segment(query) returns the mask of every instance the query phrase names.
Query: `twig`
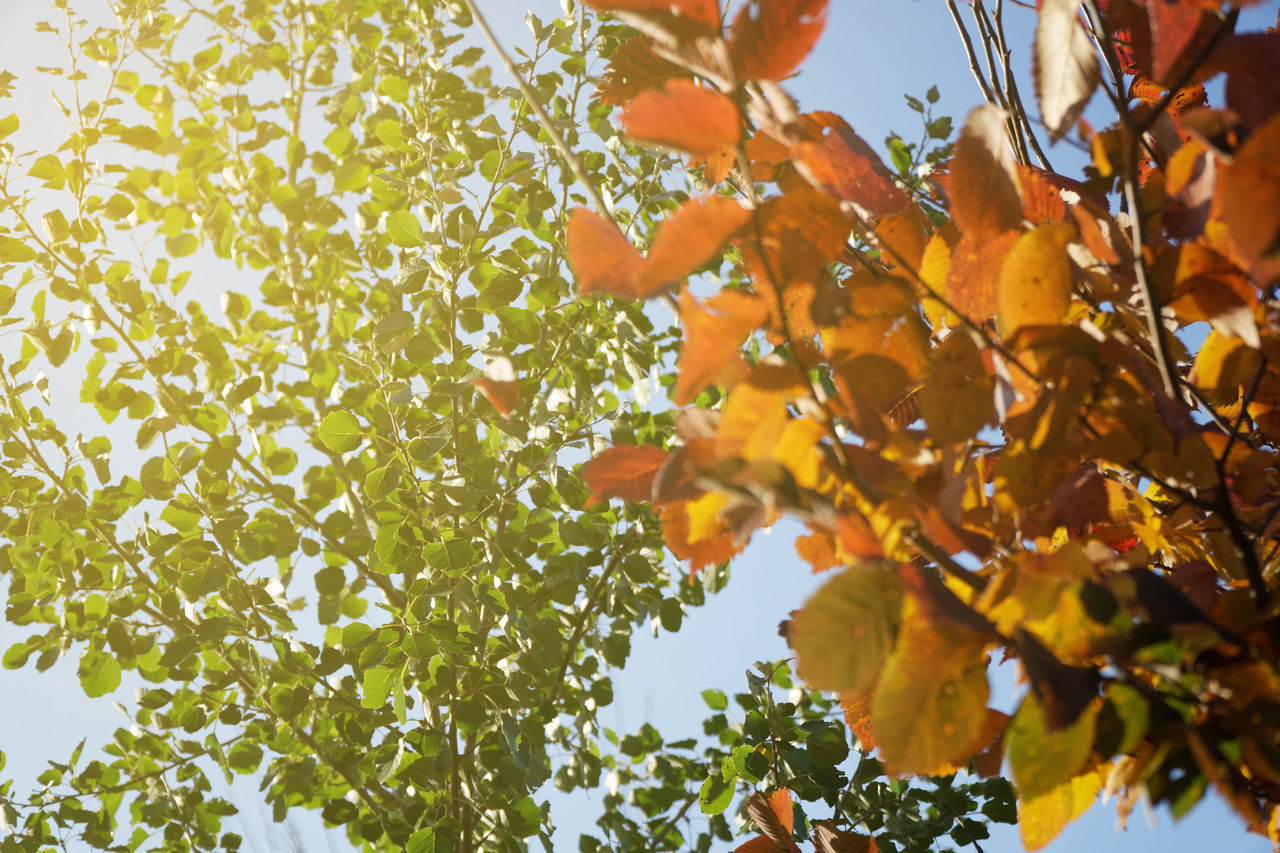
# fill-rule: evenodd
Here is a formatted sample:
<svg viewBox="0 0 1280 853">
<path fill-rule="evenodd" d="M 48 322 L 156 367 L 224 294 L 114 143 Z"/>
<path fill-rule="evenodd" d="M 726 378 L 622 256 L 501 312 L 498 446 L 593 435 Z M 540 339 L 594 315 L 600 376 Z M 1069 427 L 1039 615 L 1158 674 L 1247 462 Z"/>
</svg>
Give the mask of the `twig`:
<svg viewBox="0 0 1280 853">
<path fill-rule="evenodd" d="M 997 100 L 981 70 L 970 36 L 964 24 L 956 5 L 955 0 L 946 0 L 947 4 L 960 36 L 967 55 L 971 71 L 987 102 L 993 104 L 998 104 Z"/>
<path fill-rule="evenodd" d="M 1126 203 L 1129 209 L 1131 245 L 1134 257 L 1133 267 L 1138 290 L 1146 310 L 1146 322 L 1157 367 L 1165 393 L 1172 399 L 1180 399 L 1168 345 L 1161 317 L 1162 308 L 1155 295 L 1143 252 L 1145 243 L 1145 221 L 1138 190 L 1138 178 L 1137 174 L 1140 138 L 1123 95 L 1123 75 L 1119 68 L 1108 31 L 1096 0 L 1086 0 L 1085 4 L 1094 36 L 1101 50 L 1115 89 L 1115 102 L 1126 133 L 1122 181 Z"/>
<path fill-rule="evenodd" d="M 516 83 L 541 128 L 545 131 L 587 194 L 593 205 L 602 216 L 616 223 L 613 212 L 599 193 L 581 161 L 567 144 L 538 100 L 536 94 L 521 74 L 513 61 L 497 39 L 485 18 L 473 0 L 464 0 L 474 20 L 500 61 Z"/>
</svg>

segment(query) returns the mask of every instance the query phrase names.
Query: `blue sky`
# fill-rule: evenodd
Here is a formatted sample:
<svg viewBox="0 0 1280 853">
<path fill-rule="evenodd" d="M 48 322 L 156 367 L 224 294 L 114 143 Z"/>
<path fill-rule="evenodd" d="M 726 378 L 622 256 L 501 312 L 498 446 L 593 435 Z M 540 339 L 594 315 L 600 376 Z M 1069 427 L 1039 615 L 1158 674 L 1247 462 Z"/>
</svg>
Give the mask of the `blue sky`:
<svg viewBox="0 0 1280 853">
<path fill-rule="evenodd" d="M 755 661 L 784 657 L 789 653 L 776 634 L 776 623 L 803 602 L 820 583 L 795 556 L 788 527 L 780 524 L 771 536 L 760 536 L 735 565 L 728 589 L 688 615 L 679 634 L 637 635 L 629 667 L 615 679 L 615 704 L 603 712 L 602 723 L 625 733 L 648 721 L 673 738 L 698 731 L 705 708 L 698 694 L 712 686 L 731 693 L 745 688 L 744 672 Z M 952 115 L 958 128 L 966 112 L 981 101 L 948 13 L 940 0 L 833 0 L 827 29 L 814 55 L 789 87 L 805 110 L 826 109 L 841 113 L 860 134 L 877 147 L 894 128 L 910 141 L 919 131 L 919 119 L 905 104 L 903 93 L 919 96 L 936 84 L 942 96 L 934 115 Z M 0 745 L 10 760 L 2 775 L 31 779 L 46 758 L 63 759 L 82 737 L 101 744 L 124 720 L 106 700 L 87 700 L 81 691 L 71 656 L 44 674 L 30 669 L 0 672 Z M 1114 806 L 1097 806 L 1048 849 L 1060 853 L 1086 848 L 1140 851 L 1199 850 L 1222 847 L 1243 853 L 1270 849 L 1259 837 L 1245 835 L 1241 824 L 1216 801 L 1207 801 L 1175 827 L 1167 814 L 1156 814 L 1157 829 L 1148 829 L 1139 809 L 1124 836 L 1114 833 Z M 49 4 L 31 0 L 9 0 L 0 34 L 0 65 L 15 71 L 42 63 L 28 23 L 46 14 Z M 531 6 L 545 21 L 559 14 L 560 0 L 479 0 L 506 46 L 531 43 L 523 13 Z M 553 818 L 564 827 L 564 849 L 576 849 L 576 831 L 588 829 L 593 809 L 579 798 L 555 798 Z M 1026 72 L 1034 14 L 1008 3 L 1015 64 Z M 1021 851 L 1015 828 L 1003 828 L 982 848 L 989 853 Z M 1248 11 L 1241 29 L 1256 29 L 1275 19 L 1278 3 L 1272 1 Z M 253 818 L 252 786 L 246 786 L 235 799 L 248 809 L 246 836 L 264 838 L 267 829 Z M 24 634 L 0 623 L 0 647 L 6 647 Z M 37 100 L 3 103 L 4 108 L 29 114 Z M 1059 147 L 1050 158 L 1072 161 Z"/>
</svg>

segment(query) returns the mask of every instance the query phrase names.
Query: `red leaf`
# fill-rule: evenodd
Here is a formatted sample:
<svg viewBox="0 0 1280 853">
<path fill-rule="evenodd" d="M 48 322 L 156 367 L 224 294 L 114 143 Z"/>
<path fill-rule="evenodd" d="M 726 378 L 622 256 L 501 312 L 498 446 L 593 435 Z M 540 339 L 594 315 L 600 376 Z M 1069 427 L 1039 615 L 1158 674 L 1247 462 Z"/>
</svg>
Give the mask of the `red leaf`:
<svg viewBox="0 0 1280 853">
<path fill-rule="evenodd" d="M 720 28 L 720 12 L 717 0 L 584 0 L 586 5 L 600 11 L 631 12 L 649 16 L 666 18 L 673 14 L 712 28 Z"/>
<path fill-rule="evenodd" d="M 668 457 L 667 451 L 648 445 L 631 446 L 615 446 L 604 451 L 583 465 L 580 473 L 590 489 L 589 505 L 601 500 L 616 497 L 627 501 L 638 502 L 650 500 L 654 476 Z"/>
<path fill-rule="evenodd" d="M 638 140 L 658 146 L 684 151 L 699 157 L 711 156 L 727 145 L 736 145 L 739 141 L 741 126 L 738 108 L 731 99 L 720 93 L 685 79 L 668 80 L 661 90 L 651 89 L 638 94 L 623 111 L 621 121 L 626 132 Z"/>
<path fill-rule="evenodd" d="M 580 294 L 587 295 L 597 292 L 626 296 L 632 292 L 634 278 L 645 261 L 614 224 L 586 208 L 575 208 L 568 216 L 566 246 L 569 261 L 579 282 Z"/>
<path fill-rule="evenodd" d="M 1214 68 L 1227 71 L 1226 96 L 1227 106 L 1238 114 L 1245 126 L 1251 129 L 1259 127 L 1280 110 L 1280 32 L 1237 34 L 1223 40 L 1215 52 Z"/>
<path fill-rule="evenodd" d="M 1202 27 L 1207 31 L 1200 35 L 1204 38 L 1214 25 L 1208 14 L 1219 11 L 1220 0 L 1157 0 L 1146 4 L 1149 17 L 1152 40 L 1153 77 L 1158 81 L 1164 82 L 1172 79 L 1179 59 L 1186 55 Z"/>
<path fill-rule="evenodd" d="M 751 212 L 732 199 L 720 196 L 711 196 L 704 199 L 689 199 L 658 228 L 647 260 L 637 277 L 634 295 L 639 298 L 650 298 L 668 290 L 691 271 L 710 260 L 751 216 Z"/>
<path fill-rule="evenodd" d="M 766 80 L 779 80 L 791 74 L 810 52 L 821 34 L 825 25 L 827 0 L 753 0 L 742 6 L 733 24 L 729 41 L 729 48 L 735 66 L 742 77 Z"/>
<path fill-rule="evenodd" d="M 835 118 L 811 141 L 800 142 L 792 148 L 792 157 L 798 169 L 813 185 L 826 194 L 854 203 L 875 215 L 894 213 L 906 208 L 908 197 L 895 186 L 891 176 L 871 147 L 841 119 Z"/>
<path fill-rule="evenodd" d="M 647 38 L 633 37 L 617 48 L 610 59 L 610 63 L 597 88 L 596 97 L 600 102 L 616 106 L 623 105 L 641 92 L 659 86 L 668 79 L 688 76 L 688 70 L 654 53 Z"/>
</svg>

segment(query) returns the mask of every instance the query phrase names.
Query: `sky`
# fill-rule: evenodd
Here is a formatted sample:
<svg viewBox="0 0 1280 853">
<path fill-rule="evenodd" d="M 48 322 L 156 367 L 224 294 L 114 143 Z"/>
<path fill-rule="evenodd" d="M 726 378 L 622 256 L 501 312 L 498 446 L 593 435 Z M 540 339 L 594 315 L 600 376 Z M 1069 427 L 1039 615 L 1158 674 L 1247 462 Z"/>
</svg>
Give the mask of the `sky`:
<svg viewBox="0 0 1280 853">
<path fill-rule="evenodd" d="M 626 670 L 614 678 L 615 703 L 602 713 L 602 724 L 624 733 L 650 722 L 671 739 L 698 732 L 705 709 L 699 693 L 710 686 L 732 693 L 746 688 L 744 673 L 755 661 L 778 659 L 790 654 L 776 632 L 777 623 L 802 604 L 826 578 L 810 575 L 791 547 L 794 530 L 779 524 L 770 536 L 760 535 L 735 563 L 728 588 L 688 614 L 680 632 L 654 637 L 639 631 Z M 813 55 L 787 87 L 805 110 L 825 109 L 840 113 L 861 135 L 878 148 L 893 129 L 912 141 L 920 132 L 919 118 L 906 105 L 903 94 L 920 97 L 935 84 L 941 96 L 934 115 L 950 115 L 958 128 L 968 110 L 982 102 L 950 17 L 941 0 L 832 0 L 826 30 Z M 91 744 L 105 742 L 124 719 L 106 699 L 88 700 L 79 688 L 73 655 L 43 674 L 30 669 L 0 672 L 0 746 L 10 762 L 0 777 L 33 778 L 46 758 L 63 759 L 83 736 Z M 1097 805 L 1046 849 L 1052 853 L 1092 849 L 1150 853 L 1221 848 L 1246 853 L 1271 849 L 1260 837 L 1246 835 L 1239 821 L 1211 796 L 1176 826 L 1166 813 L 1156 812 L 1152 829 L 1138 809 L 1124 834 L 1116 832 L 1114 805 Z M 0 68 L 15 71 L 41 64 L 41 50 L 54 46 L 30 39 L 31 23 L 49 13 L 48 0 L 4 0 L 5 25 L 0 28 Z M 478 0 L 504 46 L 531 45 L 532 39 L 523 20 L 527 8 L 547 21 L 560 13 L 560 0 Z M 590 831 L 591 798 L 558 796 L 548 791 L 558 825 L 557 849 L 576 849 L 577 831 Z M 237 787 L 235 801 L 245 809 L 243 830 L 251 849 L 271 849 L 281 838 L 253 802 L 253 786 Z M 1024 73 L 1024 100 L 1032 90 L 1025 82 L 1034 13 L 1007 3 L 1014 65 Z M 985 853 L 1015 853 L 1022 850 L 1015 827 L 993 827 L 993 838 L 981 843 Z M 1240 30 L 1258 29 L 1275 20 L 1280 0 L 1270 0 L 1246 11 Z M 28 116 L 39 103 L 39 93 L 26 92 L 23 100 L 0 102 L 0 113 L 16 111 Z M 1078 155 L 1060 146 L 1047 152 L 1057 166 L 1078 161 Z M 0 649 L 23 637 L 23 632 L 1 623 Z M 995 684 L 993 703 L 1013 703 L 1010 684 Z M 318 838 L 315 818 L 300 821 L 308 840 Z M 503 74 L 494 61 L 496 80 Z"/>
</svg>

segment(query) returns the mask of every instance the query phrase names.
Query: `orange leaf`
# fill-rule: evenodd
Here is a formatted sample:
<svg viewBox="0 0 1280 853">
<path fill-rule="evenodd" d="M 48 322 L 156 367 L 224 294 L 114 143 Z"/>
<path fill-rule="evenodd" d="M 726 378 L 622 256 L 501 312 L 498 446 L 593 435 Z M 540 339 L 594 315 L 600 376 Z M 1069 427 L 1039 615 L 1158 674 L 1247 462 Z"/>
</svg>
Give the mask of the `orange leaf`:
<svg viewBox="0 0 1280 853">
<path fill-rule="evenodd" d="M 1219 197 L 1222 219 L 1241 254 L 1253 267 L 1260 284 L 1269 284 L 1280 275 L 1280 160 L 1275 156 L 1280 147 L 1280 115 L 1276 115 L 1251 134 L 1235 153 L 1233 164 L 1224 170 L 1219 182 Z"/>
<path fill-rule="evenodd" d="M 616 497 L 629 501 L 637 502 L 650 500 L 654 476 L 668 457 L 667 451 L 648 445 L 631 446 L 617 446 L 606 449 L 583 465 L 580 473 L 590 489 L 589 505 L 603 499 Z"/>
<path fill-rule="evenodd" d="M 1070 303 L 1072 285 L 1072 267 L 1065 248 L 1075 234 L 1074 226 L 1062 223 L 1040 226 L 1021 236 L 1007 255 L 1000 272 L 998 326 L 1006 337 L 1022 326 L 1058 324 L 1066 314 Z"/>
<path fill-rule="evenodd" d="M 517 404 L 517 383 L 513 381 L 496 381 L 484 378 L 473 380 L 474 385 L 480 390 L 501 416 L 508 417 L 510 412 Z"/>
<path fill-rule="evenodd" d="M 473 380 L 473 385 L 479 389 L 502 417 L 506 418 L 518 403 L 518 388 L 512 364 L 506 357 L 497 357 L 486 365 L 484 377 Z"/>
<path fill-rule="evenodd" d="M 891 175 L 872 148 L 841 119 L 823 117 L 824 128 L 813 139 L 800 142 L 792 148 L 793 161 L 802 174 L 817 188 L 830 196 L 854 203 L 874 215 L 890 214 L 903 210 L 909 202 L 908 198 L 894 183 Z"/>
<path fill-rule="evenodd" d="M 586 5 L 600 11 L 629 12 L 658 17 L 679 16 L 694 22 L 718 29 L 720 25 L 720 12 L 717 0 L 584 0 Z"/>
<path fill-rule="evenodd" d="M 871 730 L 870 710 L 871 702 L 870 694 L 850 692 L 845 692 L 840 695 L 840 703 L 843 710 L 846 723 L 857 738 L 862 749 L 869 752 L 877 746 Z"/>
<path fill-rule="evenodd" d="M 795 541 L 795 547 L 798 555 L 806 562 L 810 564 L 814 573 L 825 571 L 840 565 L 831 535 L 821 531 L 817 531 L 810 534 L 798 537 Z"/>
<path fill-rule="evenodd" d="M 793 73 L 816 43 L 825 25 L 827 0 L 752 0 L 743 5 L 734 21 L 729 38 L 730 53 L 740 77 L 767 80 L 779 80 Z"/>
<path fill-rule="evenodd" d="M 650 89 L 638 94 L 623 111 L 620 121 L 628 134 L 640 141 L 705 157 L 715 154 L 724 146 L 736 145 L 740 137 L 741 123 L 737 106 L 725 95 L 685 79 L 671 79 L 660 90 Z"/>
<path fill-rule="evenodd" d="M 1017 226 L 1022 220 L 1023 212 L 1018 179 L 1009 151 L 1005 128 L 1006 112 L 989 104 L 977 108 L 969 114 L 956 146 L 950 169 L 950 185 L 953 215 L 958 226 L 965 235 L 984 241 Z"/>
<path fill-rule="evenodd" d="M 636 277 L 635 297 L 650 298 L 668 290 L 672 284 L 715 256 L 728 240 L 751 217 L 751 212 L 732 199 L 720 196 L 711 196 L 701 199 L 689 199 L 658 228 L 646 262 Z"/>
<path fill-rule="evenodd" d="M 793 832 L 794 816 L 790 795 L 787 789 L 781 787 L 768 797 L 768 805 L 773 812 L 788 835 Z"/>
<path fill-rule="evenodd" d="M 674 77 L 685 77 L 690 74 L 686 69 L 654 53 L 649 40 L 642 37 L 633 37 L 618 47 L 610 58 L 609 65 L 596 90 L 596 98 L 603 103 L 618 106 L 625 104 L 642 91 L 660 86 L 663 82 Z"/>
<path fill-rule="evenodd" d="M 983 239 L 966 234 L 952 251 L 946 282 L 945 295 L 952 308 L 960 314 L 978 323 L 983 323 L 995 315 L 999 301 L 998 283 L 1000 271 L 1006 260 L 1006 255 L 1018 238 L 1016 230 Z"/>
<path fill-rule="evenodd" d="M 689 542 L 689 517 L 684 504 L 673 504 L 664 508 L 661 514 L 664 538 L 668 547 L 677 558 L 688 561 L 691 576 L 705 566 L 726 562 L 741 551 L 745 543 L 737 543 L 732 534 L 702 539 L 696 542 Z"/>
<path fill-rule="evenodd" d="M 737 356 L 738 349 L 746 339 L 769 315 L 769 305 L 756 296 L 740 291 L 725 290 L 705 303 L 707 310 L 686 290 L 680 297 L 681 320 L 685 327 L 685 335 L 679 358 L 678 376 L 672 399 L 679 405 L 687 405 L 704 388 L 713 382 Z"/>
<path fill-rule="evenodd" d="M 753 838 L 736 848 L 731 853 L 778 853 L 782 849 L 770 839 L 762 835 Z"/>
<path fill-rule="evenodd" d="M 567 227 L 566 248 L 570 264 L 579 282 L 580 294 L 587 295 L 598 292 L 613 295 L 630 297 L 634 290 L 633 279 L 645 261 L 613 223 L 586 208 L 576 208 L 569 213 Z"/>
</svg>

